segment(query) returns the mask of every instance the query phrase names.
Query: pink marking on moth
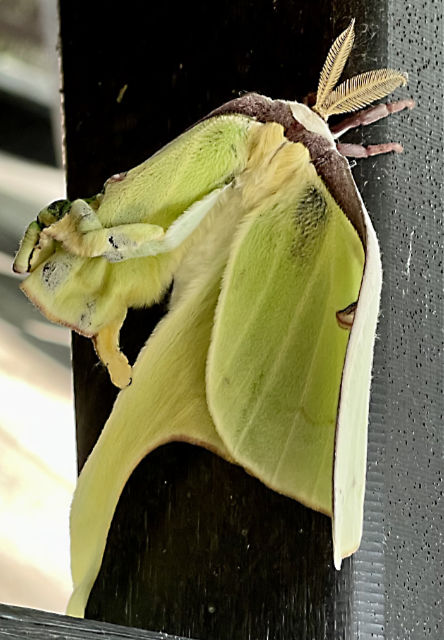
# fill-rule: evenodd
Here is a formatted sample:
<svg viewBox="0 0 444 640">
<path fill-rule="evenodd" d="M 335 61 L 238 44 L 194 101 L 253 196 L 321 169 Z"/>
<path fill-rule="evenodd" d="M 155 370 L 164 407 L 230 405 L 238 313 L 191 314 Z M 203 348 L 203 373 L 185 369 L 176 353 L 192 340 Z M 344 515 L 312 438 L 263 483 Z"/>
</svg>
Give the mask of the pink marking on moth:
<svg viewBox="0 0 444 640">
<path fill-rule="evenodd" d="M 127 171 L 123 172 L 114 174 L 106 181 L 105 186 L 111 183 L 123 181 L 125 178 L 128 172 Z"/>
</svg>

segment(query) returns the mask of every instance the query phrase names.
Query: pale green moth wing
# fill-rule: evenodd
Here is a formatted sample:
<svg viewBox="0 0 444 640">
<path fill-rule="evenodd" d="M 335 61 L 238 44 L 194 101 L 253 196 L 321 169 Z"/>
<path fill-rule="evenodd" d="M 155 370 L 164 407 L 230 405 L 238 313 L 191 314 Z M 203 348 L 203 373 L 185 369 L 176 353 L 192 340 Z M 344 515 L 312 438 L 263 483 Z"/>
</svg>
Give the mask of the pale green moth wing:
<svg viewBox="0 0 444 640">
<path fill-rule="evenodd" d="M 66 325 L 86 336 L 94 338 L 99 355 L 108 366 L 116 386 L 126 386 L 130 379 L 130 368 L 118 345 L 119 330 L 129 307 L 148 306 L 159 300 L 171 282 L 175 269 L 194 241 L 197 227 L 212 208 L 223 190 L 245 166 L 248 155 L 248 136 L 250 129 L 259 126 L 253 119 L 240 115 L 226 115 L 204 120 L 180 136 L 145 162 L 128 172 L 114 176 L 107 181 L 104 192 L 88 200 L 63 201 L 42 211 L 26 232 L 14 264 L 15 271 L 31 271 L 20 287 L 50 320 Z"/>
<path fill-rule="evenodd" d="M 261 163 L 251 177 L 246 175 L 243 185 L 244 205 L 250 211 L 231 251 L 217 308 L 207 366 L 207 400 L 216 428 L 231 456 L 240 464 L 271 488 L 327 514 L 332 515 L 332 489 L 333 455 L 339 395 L 349 334 L 338 322 L 337 314 L 358 300 L 364 266 L 364 250 L 357 232 L 330 194 L 311 163 L 308 150 L 303 144 L 286 142 L 279 146 L 269 160 Z M 346 465 L 356 452 L 350 448 Z"/>
<path fill-rule="evenodd" d="M 207 218 L 202 222 L 202 233 L 175 274 L 174 287 L 168 314 L 161 321 L 141 352 L 133 369 L 132 384 L 120 393 L 98 441 L 80 474 L 72 505 L 70 526 L 71 534 L 71 563 L 74 588 L 67 611 L 71 615 L 82 616 L 91 589 L 100 567 L 110 524 L 121 492 L 131 473 L 143 457 L 158 446 L 173 440 L 182 440 L 201 445 L 232 461 L 230 456 L 216 432 L 206 403 L 205 386 L 205 367 L 222 274 L 227 260 L 234 228 L 244 213 L 239 190 L 234 186 L 226 190 Z"/>
<path fill-rule="evenodd" d="M 333 516 L 332 525 L 335 568 L 340 569 L 342 558 L 349 556 L 359 547 L 362 531 L 367 453 L 367 431 L 371 374 L 373 357 L 373 352 L 382 283 L 382 269 L 378 241 L 368 214 L 362 204 L 362 209 L 366 230 L 366 258 L 363 278 L 348 345 L 341 386 L 335 447 L 333 485 Z M 360 199 L 359 194 L 356 189 L 356 196 Z"/>
</svg>

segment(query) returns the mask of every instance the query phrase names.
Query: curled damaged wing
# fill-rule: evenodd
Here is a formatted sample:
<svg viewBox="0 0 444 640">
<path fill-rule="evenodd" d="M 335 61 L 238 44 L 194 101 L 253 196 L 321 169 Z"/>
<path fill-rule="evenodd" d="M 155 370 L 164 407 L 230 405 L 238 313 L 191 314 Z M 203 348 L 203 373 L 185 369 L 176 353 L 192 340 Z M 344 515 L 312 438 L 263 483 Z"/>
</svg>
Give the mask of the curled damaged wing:
<svg viewBox="0 0 444 640">
<path fill-rule="evenodd" d="M 16 260 L 16 265 L 27 262 L 31 275 L 22 283 L 21 288 L 34 304 L 52 321 L 67 326 L 82 335 L 92 338 L 98 355 L 107 368 L 114 384 L 122 389 L 131 382 L 131 367 L 119 347 L 119 334 L 128 308 L 133 305 L 131 300 L 121 300 L 110 294 L 109 283 L 116 282 L 113 293 L 117 293 L 117 283 L 128 266 L 125 262 L 122 269 L 116 264 L 134 258 L 146 258 L 171 252 L 180 247 L 193 232 L 217 202 L 228 185 L 214 190 L 190 206 L 165 232 L 160 226 L 140 223 L 130 224 L 109 228 L 102 227 L 96 214 L 84 200 L 75 200 L 60 220 L 34 234 L 35 222 L 31 232 L 26 232 Z M 173 274 L 165 274 L 166 287 L 170 284 Z M 144 303 L 148 306 L 157 300 L 146 297 Z"/>
<path fill-rule="evenodd" d="M 86 200 L 59 201 L 42 210 L 26 231 L 14 263 L 16 272 L 30 272 L 20 287 L 31 300 L 50 320 L 69 327 L 82 335 L 92 338 L 100 359 L 108 368 L 112 381 L 119 387 L 124 388 L 131 381 L 131 369 L 126 358 L 119 350 L 119 333 L 129 307 L 149 306 L 159 301 L 171 283 L 175 269 L 200 233 L 199 226 L 232 183 L 247 154 L 246 135 L 253 123 L 241 116 L 226 116 L 221 123 L 209 121 L 196 126 L 192 140 L 188 131 L 164 150 L 133 170 L 107 181 L 103 193 Z M 193 165 L 183 163 L 177 168 L 176 156 L 181 156 L 185 149 L 200 148 L 214 137 L 214 128 L 225 133 L 225 148 L 213 149 L 217 160 L 208 168 L 204 157 L 197 158 Z M 146 205 L 146 193 L 150 193 L 151 207 Z M 173 166 L 175 171 L 163 173 Z M 171 175 L 175 175 L 175 182 L 171 184 Z M 206 165 L 205 173 L 199 165 Z"/>
</svg>

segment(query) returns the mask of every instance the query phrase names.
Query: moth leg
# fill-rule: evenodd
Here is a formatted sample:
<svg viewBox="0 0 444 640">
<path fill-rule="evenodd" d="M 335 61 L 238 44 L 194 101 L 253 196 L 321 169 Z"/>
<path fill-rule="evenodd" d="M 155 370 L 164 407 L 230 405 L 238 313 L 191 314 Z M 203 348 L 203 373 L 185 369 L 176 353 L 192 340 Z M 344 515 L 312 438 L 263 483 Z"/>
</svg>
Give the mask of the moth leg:
<svg viewBox="0 0 444 640">
<path fill-rule="evenodd" d="M 164 235 L 164 230 L 161 226 L 143 223 L 133 223 L 114 227 L 97 229 L 85 233 L 79 232 L 70 233 L 63 237 L 56 231 L 49 234 L 54 238 L 59 241 L 68 252 L 81 257 L 104 257 L 110 262 L 119 262 L 131 258 L 157 254 L 157 250 L 149 251 L 150 245 L 162 239 Z"/>
<path fill-rule="evenodd" d="M 398 143 L 385 143 L 374 145 L 370 145 L 366 147 L 362 145 L 356 144 L 338 143 L 337 146 L 338 151 L 344 156 L 354 158 L 364 158 L 391 152 L 402 153 L 403 149 L 402 145 Z"/>
<path fill-rule="evenodd" d="M 30 272 L 34 271 L 37 267 L 48 259 L 54 251 L 55 245 L 54 241 L 49 237 L 40 235 L 38 243 L 34 248 L 30 256 L 29 261 L 29 267 L 28 271 Z"/>
<path fill-rule="evenodd" d="M 35 248 L 38 243 L 41 230 L 40 226 L 35 220 L 30 224 L 29 224 L 21 241 L 19 249 L 15 257 L 13 265 L 13 271 L 17 273 L 25 273 L 30 271 L 30 262 Z"/>
<path fill-rule="evenodd" d="M 366 109 L 361 110 L 346 118 L 330 128 L 334 138 L 338 138 L 350 129 L 360 126 L 365 126 L 378 121 L 390 115 L 390 114 L 399 112 L 407 108 L 411 109 L 415 106 L 415 102 L 411 99 L 403 99 L 395 102 L 375 105 Z"/>
<path fill-rule="evenodd" d="M 108 238 L 109 245 L 107 251 L 102 254 L 111 262 L 116 262 L 130 258 L 153 256 L 172 251 L 178 247 L 195 229 L 220 198 L 222 192 L 230 187 L 231 182 L 223 187 L 217 188 L 192 204 L 164 231 L 162 227 L 154 225 L 135 223 L 108 229 L 109 233 Z"/>
<path fill-rule="evenodd" d="M 123 388 L 130 385 L 132 369 L 125 355 L 120 351 L 119 340 L 120 330 L 126 315 L 126 309 L 125 312 L 117 319 L 102 329 L 93 337 L 93 341 L 97 355 L 107 368 L 112 382 L 116 387 Z"/>
<path fill-rule="evenodd" d="M 144 223 L 131 223 L 133 224 L 122 225 L 106 229 L 106 246 L 101 254 L 104 257 L 110 262 L 118 262 L 132 258 L 156 255 L 159 251 L 159 247 L 166 234 L 162 226 Z"/>
<path fill-rule="evenodd" d="M 47 236 L 61 243 L 65 250 L 74 255 L 87 258 L 103 256 L 111 262 L 115 262 L 142 255 L 151 255 L 140 251 L 142 247 L 151 242 L 160 240 L 164 235 L 164 230 L 161 226 L 141 223 L 126 224 L 108 228 L 103 227 L 94 209 L 83 199 L 74 201 L 68 214 L 63 218 L 42 231 L 42 236 Z"/>
</svg>

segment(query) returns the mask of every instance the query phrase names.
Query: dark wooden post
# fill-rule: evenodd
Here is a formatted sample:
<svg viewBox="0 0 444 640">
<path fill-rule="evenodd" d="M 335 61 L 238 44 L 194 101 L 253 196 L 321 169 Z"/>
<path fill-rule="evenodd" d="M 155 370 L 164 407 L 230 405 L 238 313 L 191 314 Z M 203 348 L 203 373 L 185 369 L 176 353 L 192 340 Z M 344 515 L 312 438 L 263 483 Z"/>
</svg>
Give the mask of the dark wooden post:
<svg viewBox="0 0 444 640">
<path fill-rule="evenodd" d="M 332 39 L 356 16 L 357 39 L 349 74 L 389 64 L 407 70 L 411 78 L 410 89 L 420 105 L 411 117 L 398 117 L 359 134 L 372 141 L 403 140 L 407 151 L 404 157 L 379 158 L 358 164 L 355 174 L 382 241 L 385 281 L 371 405 L 368 492 L 363 549 L 337 573 L 332 566 L 330 520 L 270 491 L 253 478 L 202 449 L 175 443 L 155 451 L 139 465 L 124 491 L 113 522 L 102 567 L 86 609 L 90 618 L 210 640 L 358 638 L 420 638 L 428 626 L 435 633 L 442 575 L 442 550 L 439 546 L 439 522 L 430 510 L 440 496 L 442 457 L 442 339 L 443 295 L 436 283 L 442 281 L 442 218 L 436 186 L 443 180 L 436 153 L 442 144 L 442 111 L 431 88 L 442 79 L 442 27 L 436 14 L 442 9 L 441 0 L 411 3 L 295 1 L 147 2 L 114 3 L 81 1 L 60 3 L 69 197 L 85 196 L 98 192 L 107 176 L 136 165 L 218 105 L 248 89 L 276 97 L 298 99 L 315 89 L 320 68 Z M 116 394 L 87 340 L 74 336 L 73 343 L 79 466 L 83 465 L 110 411 Z M 124 351 L 134 357 L 165 309 L 162 304 L 151 310 L 130 313 L 123 332 Z"/>
</svg>

